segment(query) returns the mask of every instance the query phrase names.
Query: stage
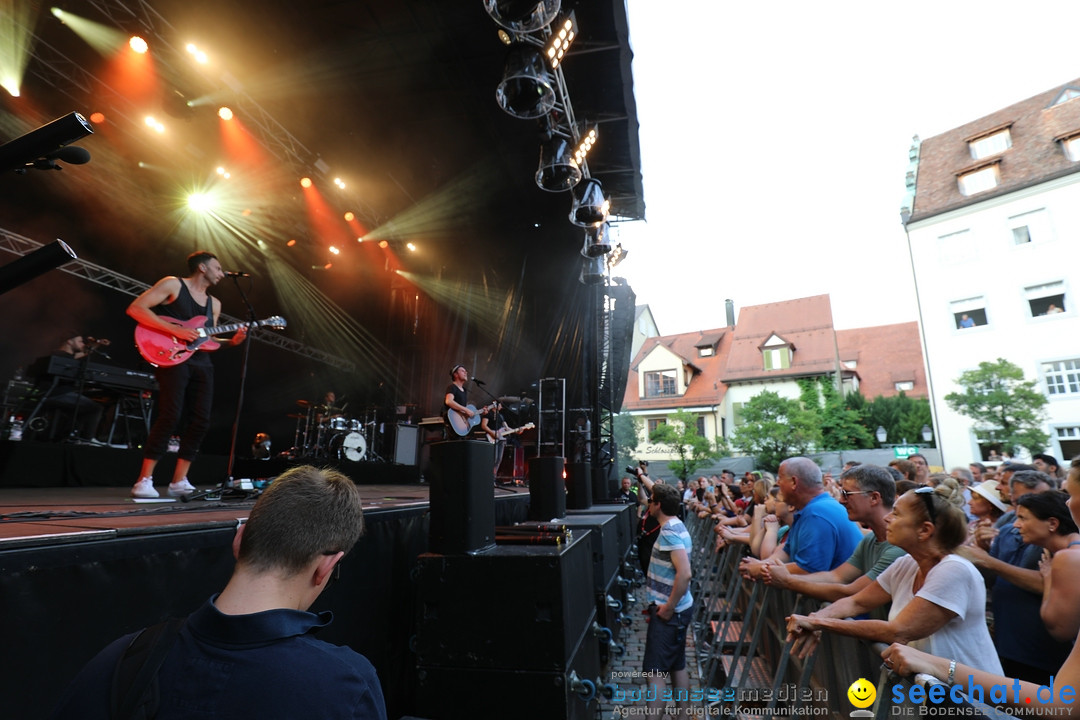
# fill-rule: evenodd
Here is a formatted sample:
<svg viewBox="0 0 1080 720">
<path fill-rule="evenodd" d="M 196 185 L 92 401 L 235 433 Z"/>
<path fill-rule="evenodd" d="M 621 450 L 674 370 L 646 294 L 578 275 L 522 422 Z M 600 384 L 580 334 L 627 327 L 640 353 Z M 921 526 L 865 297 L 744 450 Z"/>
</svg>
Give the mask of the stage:
<svg viewBox="0 0 1080 720">
<path fill-rule="evenodd" d="M 6 717 L 33 718 L 46 716 L 61 690 L 88 659 L 115 637 L 172 616 L 187 615 L 225 585 L 232 568 L 231 544 L 238 522 L 246 518 L 254 499 L 180 502 L 135 502 L 127 495 L 140 459 L 138 451 L 41 443 L 6 442 L 0 446 L 0 631 L 5 639 L 9 668 L 0 682 Z M 342 579 L 326 590 L 312 610 L 334 610 L 335 620 L 319 637 L 335 644 L 347 644 L 367 656 L 379 671 L 391 719 L 409 713 L 416 682 L 416 659 L 411 646 L 416 626 L 414 568 L 418 557 L 428 549 L 429 487 L 418 482 L 371 482 L 398 472 L 417 478 L 416 468 L 383 463 L 344 463 L 341 469 L 358 483 L 364 502 L 366 533 L 342 563 Z M 493 487 L 496 525 L 507 525 L 527 519 L 528 489 Z M 225 459 L 208 457 L 196 460 L 192 481 L 205 490 L 205 476 L 223 472 Z M 160 477 L 169 476 L 163 461 Z"/>
</svg>

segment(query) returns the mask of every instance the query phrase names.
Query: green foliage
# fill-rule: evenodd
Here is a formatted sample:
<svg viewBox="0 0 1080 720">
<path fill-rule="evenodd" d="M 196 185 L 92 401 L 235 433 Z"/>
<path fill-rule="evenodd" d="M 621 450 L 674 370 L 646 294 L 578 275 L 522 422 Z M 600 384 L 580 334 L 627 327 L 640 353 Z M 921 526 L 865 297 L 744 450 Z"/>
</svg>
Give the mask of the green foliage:
<svg viewBox="0 0 1080 720">
<path fill-rule="evenodd" d="M 1045 451 L 1050 436 L 1042 430 L 1048 400 L 1040 391 L 1036 381 L 1024 379 L 1023 369 L 1001 357 L 993 362 L 985 361 L 980 363 L 978 369 L 963 372 L 956 382 L 964 391 L 946 394 L 945 400 L 951 409 L 976 421 L 975 428 L 980 437 L 992 444 L 999 444 L 1004 451 L 1014 454 L 1021 446 L 1033 454 Z"/>
<path fill-rule="evenodd" d="M 644 422 L 642 418 L 626 413 L 614 415 L 612 430 L 613 438 L 617 451 L 617 467 L 620 471 L 629 464 L 636 464 L 634 457 L 638 449 L 639 439 L 644 428 Z"/>
<path fill-rule="evenodd" d="M 744 453 L 754 456 L 759 466 L 774 472 L 785 458 L 806 453 L 812 450 L 820 440 L 819 418 L 815 410 L 805 410 L 799 401 L 783 398 L 773 391 L 763 391 L 743 406 L 741 415 L 743 423 L 732 432 L 732 444 Z"/>
<path fill-rule="evenodd" d="M 821 430 L 821 438 L 818 448 L 825 451 L 832 451 L 858 449 L 866 449 L 874 447 L 874 440 L 872 435 L 864 424 L 861 414 L 846 405 L 844 397 L 838 391 L 831 376 L 822 376 L 816 379 L 799 379 L 803 409 L 815 413 Z"/>
<path fill-rule="evenodd" d="M 686 482 L 696 469 L 708 464 L 720 456 L 720 451 L 724 448 L 723 441 L 718 438 L 715 443 L 697 433 L 697 415 L 680 409 L 667 417 L 667 422 L 657 427 L 649 436 L 650 442 L 665 446 L 670 453 L 675 455 L 676 459 L 670 461 L 667 467 L 678 477 Z"/>
<path fill-rule="evenodd" d="M 900 443 L 906 440 L 910 442 L 922 442 L 921 432 L 924 425 L 932 425 L 932 416 L 928 398 L 910 398 L 902 391 L 895 396 L 889 397 L 878 396 L 872 401 L 868 401 L 859 393 L 852 393 L 845 398 L 845 404 L 847 408 L 859 414 L 862 424 L 868 432 L 871 444 L 867 447 L 878 447 L 874 435 L 878 427 L 884 427 L 887 434 L 886 442 L 892 444 Z"/>
</svg>

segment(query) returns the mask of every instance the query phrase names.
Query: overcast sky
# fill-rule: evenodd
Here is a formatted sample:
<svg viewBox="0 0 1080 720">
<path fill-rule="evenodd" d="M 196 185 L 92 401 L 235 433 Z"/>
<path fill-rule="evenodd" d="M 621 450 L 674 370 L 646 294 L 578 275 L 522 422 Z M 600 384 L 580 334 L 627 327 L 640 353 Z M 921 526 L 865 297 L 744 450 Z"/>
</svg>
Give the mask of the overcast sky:
<svg viewBox="0 0 1080 720">
<path fill-rule="evenodd" d="M 903 3 L 685 0 L 628 0 L 645 190 L 647 222 L 621 225 L 616 234 L 630 254 L 613 273 L 628 278 L 640 304 L 649 304 L 663 335 L 724 326 L 724 299 L 733 298 L 736 308 L 829 292 L 836 326 L 847 328 L 917 320 L 917 311 L 906 242 L 899 218 L 912 135 L 928 138 L 1079 77 L 1080 59 L 1068 34 L 1076 2 L 1034 0 L 1021 4 L 992 1 L 912 0 Z"/>
</svg>

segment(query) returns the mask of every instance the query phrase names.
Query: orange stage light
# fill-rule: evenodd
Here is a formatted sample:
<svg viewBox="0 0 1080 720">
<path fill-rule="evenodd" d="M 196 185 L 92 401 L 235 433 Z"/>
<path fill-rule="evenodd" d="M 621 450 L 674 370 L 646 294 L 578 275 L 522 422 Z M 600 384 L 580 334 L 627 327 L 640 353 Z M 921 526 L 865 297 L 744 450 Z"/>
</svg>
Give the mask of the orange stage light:
<svg viewBox="0 0 1080 720">
<path fill-rule="evenodd" d="M 296 245 L 297 241 L 295 239 L 290 239 L 286 244 L 288 247 L 292 247 Z"/>
<path fill-rule="evenodd" d="M 103 124 L 105 121 L 105 115 L 100 112 L 93 112 L 90 116 L 90 121 L 95 124 Z"/>
<path fill-rule="evenodd" d="M 344 214 L 344 218 L 347 222 L 351 222 L 355 219 L 355 215 L 353 212 L 349 211 Z"/>
<path fill-rule="evenodd" d="M 306 189 L 312 187 L 313 183 L 311 179 L 307 177 L 305 177 L 300 180 L 301 187 Z"/>
</svg>

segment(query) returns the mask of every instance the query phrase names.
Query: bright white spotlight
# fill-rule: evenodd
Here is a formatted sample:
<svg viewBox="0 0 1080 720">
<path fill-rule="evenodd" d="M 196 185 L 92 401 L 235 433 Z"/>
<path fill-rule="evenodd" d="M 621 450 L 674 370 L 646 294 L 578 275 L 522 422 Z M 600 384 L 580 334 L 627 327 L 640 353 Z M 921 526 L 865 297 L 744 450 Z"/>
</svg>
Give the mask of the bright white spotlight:
<svg viewBox="0 0 1080 720">
<path fill-rule="evenodd" d="M 0 86 L 13 97 L 20 97 L 20 90 L 18 80 L 10 77 L 6 77 L 1 79 L 0 80 Z"/>
<path fill-rule="evenodd" d="M 132 36 L 129 41 L 129 46 L 132 51 L 138 54 L 145 54 L 148 50 L 148 44 L 146 40 L 138 36 Z"/>
<path fill-rule="evenodd" d="M 152 116 L 147 116 L 144 121 L 147 126 L 159 133 L 165 133 L 165 126 L 155 118 Z"/>
<path fill-rule="evenodd" d="M 330 253 L 331 253 L 335 255 L 339 255 L 340 254 L 340 250 L 335 246 L 330 246 L 329 249 Z"/>
<path fill-rule="evenodd" d="M 229 108 L 224 106 L 219 109 L 218 114 L 219 118 L 227 121 L 233 119 L 234 115 L 232 110 Z"/>
<path fill-rule="evenodd" d="M 416 252 L 417 248 L 415 244 L 411 242 L 408 242 L 406 246 L 410 251 L 415 252 Z"/>
<path fill-rule="evenodd" d="M 194 193 L 188 196 L 187 203 L 189 208 L 194 211 L 202 213 L 212 210 L 212 201 L 209 195 L 205 193 Z"/>
</svg>

